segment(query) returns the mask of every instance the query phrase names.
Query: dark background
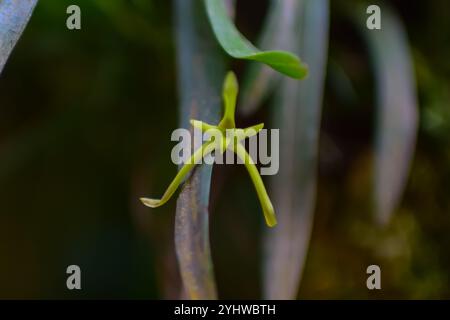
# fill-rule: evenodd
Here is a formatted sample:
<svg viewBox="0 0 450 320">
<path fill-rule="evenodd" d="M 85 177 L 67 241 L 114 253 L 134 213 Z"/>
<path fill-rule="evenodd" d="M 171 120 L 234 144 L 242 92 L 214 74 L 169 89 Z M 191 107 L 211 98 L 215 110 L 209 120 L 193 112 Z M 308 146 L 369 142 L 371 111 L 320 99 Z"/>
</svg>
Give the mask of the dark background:
<svg viewBox="0 0 450 320">
<path fill-rule="evenodd" d="M 162 193 L 177 170 L 170 160 L 170 134 L 177 126 L 177 94 L 171 1 L 141 0 L 52 1 L 43 0 L 38 5 L 31 21 L 0 78 L 0 298 L 178 298 L 180 284 L 173 246 L 174 199 L 155 212 L 143 207 L 137 198 Z M 450 298 L 450 108 L 450 2 L 442 0 L 426 1 L 389 1 L 403 19 L 409 34 L 416 72 L 420 105 L 420 125 L 416 154 L 404 198 L 390 225 L 385 230 L 376 226 L 370 213 L 374 119 L 373 76 L 366 47 L 342 11 L 343 1 L 331 0 L 330 64 L 324 100 L 317 207 L 311 245 L 299 294 L 299 298 Z M 211 243 L 220 298 L 260 298 L 260 244 L 263 227 L 259 204 L 245 170 L 240 167 L 215 167 L 211 199 Z M 255 40 L 267 9 L 267 1 L 237 1 L 237 25 L 251 40 Z M 379 263 L 383 271 L 381 292 L 371 292 L 366 289 L 366 266 Z M 66 288 L 66 267 L 75 263 L 82 268 L 82 291 L 69 292 Z M 65 26 L 67 5 L 79 4 L 82 10 L 82 31 L 69 31 Z M 256 124 L 268 114 L 263 110 L 250 119 L 239 120 Z M 241 72 L 244 64 L 233 62 L 233 69 Z M 336 72 L 336 65 L 346 72 Z M 380 252 L 381 245 L 390 249 Z"/>
</svg>

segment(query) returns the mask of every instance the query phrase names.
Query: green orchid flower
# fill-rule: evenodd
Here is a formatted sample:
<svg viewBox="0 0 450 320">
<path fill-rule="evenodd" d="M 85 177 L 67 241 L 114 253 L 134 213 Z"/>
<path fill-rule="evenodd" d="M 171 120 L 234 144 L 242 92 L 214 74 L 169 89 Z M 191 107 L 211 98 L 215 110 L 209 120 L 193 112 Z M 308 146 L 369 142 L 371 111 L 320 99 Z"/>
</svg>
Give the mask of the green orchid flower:
<svg viewBox="0 0 450 320">
<path fill-rule="evenodd" d="M 247 138 L 254 136 L 264 127 L 264 124 L 260 124 L 243 129 L 236 128 L 235 121 L 235 112 L 238 89 L 238 83 L 234 72 L 229 72 L 225 79 L 223 87 L 224 114 L 218 125 L 213 125 L 197 120 L 191 120 L 191 125 L 195 128 L 200 130 L 210 136 L 210 139 L 194 152 L 184 164 L 166 190 L 161 199 L 140 198 L 143 204 L 149 207 L 154 208 L 161 206 L 169 200 L 186 177 L 195 166 L 204 158 L 214 152 L 223 154 L 228 149 L 235 153 L 244 164 L 248 171 L 253 183 L 263 210 L 266 223 L 270 227 L 276 226 L 277 222 L 274 209 L 255 163 L 241 142 Z"/>
</svg>

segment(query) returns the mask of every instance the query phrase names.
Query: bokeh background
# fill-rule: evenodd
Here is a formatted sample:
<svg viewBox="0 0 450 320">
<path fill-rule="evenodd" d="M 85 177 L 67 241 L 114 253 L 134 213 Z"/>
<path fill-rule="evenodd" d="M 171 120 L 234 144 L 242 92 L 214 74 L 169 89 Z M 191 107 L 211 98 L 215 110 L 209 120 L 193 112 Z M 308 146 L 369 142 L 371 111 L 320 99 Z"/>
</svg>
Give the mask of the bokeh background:
<svg viewBox="0 0 450 320">
<path fill-rule="evenodd" d="M 170 159 L 172 130 L 177 129 L 178 109 L 172 1 L 138 0 L 44 1 L 39 3 L 30 23 L 0 78 L 0 298 L 177 298 L 181 290 L 173 244 L 174 200 L 155 211 L 143 207 L 137 199 L 143 195 L 160 195 L 177 171 Z M 370 200 L 372 176 L 375 105 L 373 78 L 368 53 L 363 40 L 342 12 L 343 1 L 331 0 L 330 59 L 324 97 L 317 204 L 310 248 L 298 298 L 397 298 L 450 298 L 450 59 L 450 3 L 446 1 L 389 1 L 404 22 L 409 35 L 416 73 L 420 110 L 418 141 L 410 176 L 403 199 L 390 224 L 383 229 L 374 223 Z M 211 199 L 211 244 L 220 298 L 261 298 L 261 247 L 263 223 L 258 201 L 246 171 L 241 166 L 222 166 L 214 169 Z M 267 10 L 267 1 L 237 1 L 237 26 L 252 40 L 256 38 Z M 373 292 L 366 289 L 366 266 L 378 263 L 382 269 L 382 290 Z M 65 26 L 67 5 L 79 4 L 82 10 L 82 31 L 69 31 Z M 66 267 L 73 263 L 82 268 L 82 291 L 66 290 Z M 243 123 L 256 123 L 268 116 L 266 107 L 249 119 L 239 119 Z M 233 62 L 232 68 L 241 74 L 244 63 Z"/>
</svg>

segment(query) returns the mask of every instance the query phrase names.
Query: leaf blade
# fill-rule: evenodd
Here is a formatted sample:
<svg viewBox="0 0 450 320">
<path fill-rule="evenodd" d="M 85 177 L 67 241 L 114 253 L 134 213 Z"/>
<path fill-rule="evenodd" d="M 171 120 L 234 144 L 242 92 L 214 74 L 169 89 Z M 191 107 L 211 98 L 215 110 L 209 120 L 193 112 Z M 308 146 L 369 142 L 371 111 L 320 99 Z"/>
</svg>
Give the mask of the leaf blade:
<svg viewBox="0 0 450 320">
<path fill-rule="evenodd" d="M 375 147 L 374 180 L 373 196 L 375 207 L 376 220 L 381 224 L 388 223 L 394 211 L 398 205 L 407 182 L 410 168 L 413 159 L 418 126 L 418 107 L 412 58 L 406 32 L 400 19 L 387 7 L 382 8 L 382 30 L 368 30 L 364 28 L 375 69 L 377 100 L 377 127 Z"/>
<path fill-rule="evenodd" d="M 10 55 L 23 32 L 31 16 L 35 6 L 36 6 L 37 0 L 2 0 L 0 3 L 0 73 L 1 73 Z"/>
<path fill-rule="evenodd" d="M 280 172 L 271 180 L 271 186 L 274 204 L 277 209 L 279 223 L 276 229 L 266 230 L 265 247 L 264 282 L 264 294 L 266 299 L 295 299 L 298 289 L 306 256 L 308 249 L 314 214 L 317 181 L 316 174 L 318 158 L 318 149 L 323 92 L 328 48 L 329 8 L 329 0 L 304 0 L 298 12 L 300 25 L 297 33 L 303 37 L 298 40 L 295 52 L 301 53 L 309 62 L 311 73 L 308 79 L 299 83 L 286 78 L 281 81 L 275 100 L 277 113 L 275 117 L 276 127 L 283 128 L 280 132 Z"/>
<path fill-rule="evenodd" d="M 226 8 L 224 4 L 223 0 L 204 0 L 211 25 L 217 39 L 224 50 L 231 56 L 238 59 L 252 60 L 264 63 L 276 70 L 290 77 L 297 79 L 303 79 L 308 73 L 307 65 L 306 67 L 297 56 L 289 52 L 281 51 L 261 51 L 257 48 L 238 31 L 226 12 Z"/>
</svg>

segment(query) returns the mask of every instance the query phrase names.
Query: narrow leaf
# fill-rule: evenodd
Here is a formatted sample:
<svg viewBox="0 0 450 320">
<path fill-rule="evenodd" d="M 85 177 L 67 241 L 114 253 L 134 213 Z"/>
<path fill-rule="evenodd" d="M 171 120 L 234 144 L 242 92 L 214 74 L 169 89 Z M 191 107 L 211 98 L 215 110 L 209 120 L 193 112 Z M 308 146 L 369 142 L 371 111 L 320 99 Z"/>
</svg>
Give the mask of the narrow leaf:
<svg viewBox="0 0 450 320">
<path fill-rule="evenodd" d="M 307 75 L 308 71 L 307 67 L 302 63 L 298 57 L 291 53 L 283 51 L 261 51 L 249 42 L 237 29 L 227 13 L 225 4 L 223 0 L 204 0 L 205 2 L 209 19 L 216 37 L 223 49 L 231 56 L 238 59 L 242 59 L 253 60 L 264 63 L 276 70 L 292 78 L 301 79 Z"/>
<path fill-rule="evenodd" d="M 316 177 L 321 111 L 325 73 L 327 61 L 329 17 L 329 0 L 302 0 L 302 9 L 298 11 L 300 24 L 297 30 L 298 37 L 290 40 L 298 45 L 296 51 L 307 59 L 310 69 L 310 76 L 304 81 L 298 82 L 283 78 L 274 100 L 275 119 L 276 127 L 280 127 L 280 171 L 273 179 L 271 185 L 271 191 L 278 216 L 279 223 L 276 229 L 267 230 L 264 278 L 264 293 L 266 299 L 295 299 L 300 281 L 311 234 L 316 193 Z"/>
<path fill-rule="evenodd" d="M 407 179 L 414 152 L 417 132 L 418 112 L 415 80 L 410 49 L 406 33 L 400 20 L 388 7 L 382 7 L 382 30 L 366 30 L 365 34 L 368 40 L 371 54 L 373 59 L 376 78 L 378 113 L 376 130 L 374 196 L 376 215 L 377 221 L 383 224 L 388 223 L 393 212 L 400 201 Z"/>
<path fill-rule="evenodd" d="M 32 14 L 34 8 L 38 0 L 1 0 L 0 3 L 0 73 L 1 73 L 8 58 L 26 26 Z"/>
<path fill-rule="evenodd" d="M 208 25 L 208 19 L 202 2 L 197 0 L 174 0 L 175 19 L 176 25 L 175 31 L 177 48 L 178 82 L 180 101 L 180 126 L 188 129 L 191 118 L 210 123 L 218 123 L 222 108 L 221 93 L 223 77 L 225 73 L 225 68 L 220 49 Z M 209 226 L 208 211 L 212 166 L 204 165 L 197 167 L 186 183 L 178 198 L 175 222 L 175 245 L 181 276 L 187 297 L 191 299 L 216 299 L 217 295 L 209 243 Z"/>
</svg>

